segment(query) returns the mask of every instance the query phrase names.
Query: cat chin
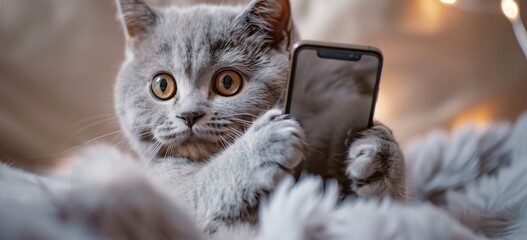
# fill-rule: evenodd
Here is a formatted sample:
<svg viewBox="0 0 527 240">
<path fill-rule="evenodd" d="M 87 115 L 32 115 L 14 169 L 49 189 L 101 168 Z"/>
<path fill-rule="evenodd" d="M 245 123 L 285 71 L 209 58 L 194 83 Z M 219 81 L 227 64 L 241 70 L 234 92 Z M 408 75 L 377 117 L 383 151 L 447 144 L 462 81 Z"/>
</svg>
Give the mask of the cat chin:
<svg viewBox="0 0 527 240">
<path fill-rule="evenodd" d="M 160 150 L 157 156 L 164 157 L 183 157 L 195 161 L 200 161 L 205 160 L 209 158 L 216 153 L 222 149 L 221 144 L 214 142 L 208 142 L 201 140 L 195 139 L 191 139 L 182 143 L 173 144 L 175 143 L 168 144 L 164 144 Z"/>
<path fill-rule="evenodd" d="M 161 136 L 154 136 L 151 143 L 156 142 L 163 144 L 156 155 L 161 158 L 168 157 L 183 157 L 191 160 L 198 161 L 205 160 L 222 149 L 222 144 L 211 135 L 203 132 L 187 130 L 176 134 Z M 148 149 L 152 148 L 154 146 L 149 146 Z"/>
<path fill-rule="evenodd" d="M 189 130 L 191 129 L 181 132 L 177 133 L 168 135 L 161 135 L 163 136 L 154 135 L 154 139 L 163 144 L 164 145 L 197 145 L 204 142 L 209 144 L 218 142 L 213 136 L 207 133 L 196 130 Z"/>
<path fill-rule="evenodd" d="M 193 133 L 189 130 L 185 130 L 185 131 L 174 133 L 164 135 L 160 134 L 155 134 L 154 132 L 154 139 L 159 142 L 163 143 L 164 145 L 175 144 L 185 144 L 183 143 L 192 141 Z"/>
</svg>

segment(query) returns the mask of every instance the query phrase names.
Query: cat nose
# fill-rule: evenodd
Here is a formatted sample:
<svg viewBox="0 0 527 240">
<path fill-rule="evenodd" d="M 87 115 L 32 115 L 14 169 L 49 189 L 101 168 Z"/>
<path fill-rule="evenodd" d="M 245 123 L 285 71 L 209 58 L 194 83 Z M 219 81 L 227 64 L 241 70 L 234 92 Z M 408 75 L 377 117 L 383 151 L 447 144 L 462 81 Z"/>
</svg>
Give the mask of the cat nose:
<svg viewBox="0 0 527 240">
<path fill-rule="evenodd" d="M 204 116 L 204 113 L 200 112 L 184 112 L 179 115 L 175 116 L 178 118 L 183 119 L 188 127 L 192 127 L 198 119 Z"/>
</svg>

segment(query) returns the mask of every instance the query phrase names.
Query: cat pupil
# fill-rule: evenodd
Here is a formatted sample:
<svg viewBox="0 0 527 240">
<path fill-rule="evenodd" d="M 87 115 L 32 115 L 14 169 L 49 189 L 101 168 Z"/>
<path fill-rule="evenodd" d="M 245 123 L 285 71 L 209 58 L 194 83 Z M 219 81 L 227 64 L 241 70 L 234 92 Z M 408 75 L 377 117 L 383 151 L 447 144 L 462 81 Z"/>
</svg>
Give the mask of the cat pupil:
<svg viewBox="0 0 527 240">
<path fill-rule="evenodd" d="M 167 88 L 167 84 L 168 86 L 166 79 L 162 78 L 163 79 L 160 79 L 159 85 L 162 92 L 166 92 L 165 91 Z"/>
<path fill-rule="evenodd" d="M 223 80 L 223 84 L 226 89 L 230 89 L 232 85 L 232 81 L 233 81 L 231 77 L 228 75 L 224 77 Z"/>
</svg>

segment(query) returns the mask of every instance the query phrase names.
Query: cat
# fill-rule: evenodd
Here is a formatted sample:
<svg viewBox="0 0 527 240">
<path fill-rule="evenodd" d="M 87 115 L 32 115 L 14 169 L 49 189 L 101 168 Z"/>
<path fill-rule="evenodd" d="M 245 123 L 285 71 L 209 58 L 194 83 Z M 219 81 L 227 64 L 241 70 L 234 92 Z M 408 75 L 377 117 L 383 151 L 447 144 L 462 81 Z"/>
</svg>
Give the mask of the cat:
<svg viewBox="0 0 527 240">
<path fill-rule="evenodd" d="M 200 229 L 211 234 L 224 226 L 241 222 L 256 223 L 259 196 L 273 190 L 281 179 L 295 172 L 301 172 L 305 135 L 298 121 L 282 113 L 281 109 L 288 71 L 289 46 L 295 39 L 288 0 L 254 0 L 246 7 L 235 7 L 202 5 L 186 8 L 152 8 L 141 0 L 117 0 L 126 39 L 126 59 L 118 75 L 115 87 L 115 104 L 121 126 L 133 149 L 144 159 L 150 173 L 167 186 L 186 208 L 191 209 Z M 350 189 L 360 197 L 389 197 L 405 200 L 405 181 L 404 158 L 391 130 L 377 121 L 373 127 L 358 134 L 350 134 L 347 147 L 347 159 L 342 169 Z"/>
<path fill-rule="evenodd" d="M 347 150 L 342 172 L 350 182 L 348 187 L 361 199 L 350 198 L 337 202 L 338 186 L 331 180 L 325 187 L 319 178 L 303 176 L 296 185 L 290 176 L 296 169 L 302 170 L 302 147 L 305 137 L 299 123 L 274 106 L 280 106 L 287 68 L 287 48 L 290 35 L 277 33 L 295 31 L 286 27 L 289 18 L 287 0 L 254 0 L 247 8 L 202 6 L 185 9 L 152 9 L 140 0 L 118 0 L 127 39 L 126 59 L 116 83 L 116 107 L 123 128 L 132 146 L 146 165 L 146 171 L 136 158 L 112 146 L 93 147 L 72 155 L 72 171 L 65 176 L 40 176 L 0 163 L 0 239 L 252 239 L 484 239 L 482 235 L 502 239 L 522 239 L 526 232 L 526 204 L 527 112 L 513 126 L 497 125 L 482 131 L 466 128 L 458 130 L 450 140 L 444 131 L 416 143 L 407 154 L 412 172 L 411 195 L 415 202 L 405 203 L 406 195 L 403 157 L 391 130 L 377 121 L 369 130 L 350 134 L 344 145 Z M 259 195 L 274 190 L 270 198 L 257 199 Z M 430 200 L 441 207 L 417 202 Z M 196 126 L 191 135 L 185 126 Z M 215 129 L 217 135 L 203 133 Z M 162 140 L 173 139 L 169 145 Z M 256 210 L 261 200 L 264 206 Z M 381 200 L 377 197 L 392 197 Z"/>
</svg>

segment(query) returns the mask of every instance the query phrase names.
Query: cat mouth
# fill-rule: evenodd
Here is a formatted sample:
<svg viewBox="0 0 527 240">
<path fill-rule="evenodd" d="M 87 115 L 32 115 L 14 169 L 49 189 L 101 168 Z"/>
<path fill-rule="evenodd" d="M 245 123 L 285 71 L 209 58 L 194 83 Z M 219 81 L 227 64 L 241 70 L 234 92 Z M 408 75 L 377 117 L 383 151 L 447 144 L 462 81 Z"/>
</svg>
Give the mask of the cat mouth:
<svg viewBox="0 0 527 240">
<path fill-rule="evenodd" d="M 165 135 L 159 135 L 155 136 L 156 139 L 161 142 L 167 144 L 182 144 L 190 142 L 196 142 L 201 141 L 212 142 L 210 134 L 203 132 L 198 129 L 194 128 L 189 128 L 185 130 L 180 132 L 167 134 Z"/>
</svg>

